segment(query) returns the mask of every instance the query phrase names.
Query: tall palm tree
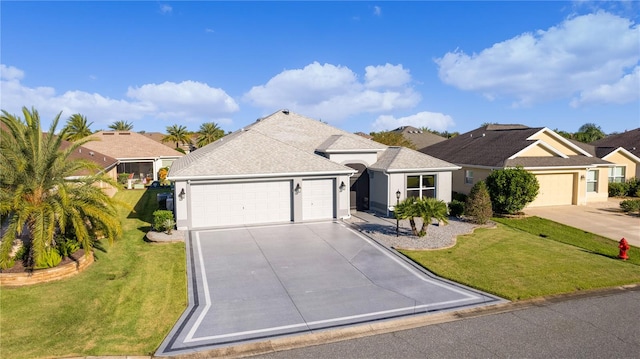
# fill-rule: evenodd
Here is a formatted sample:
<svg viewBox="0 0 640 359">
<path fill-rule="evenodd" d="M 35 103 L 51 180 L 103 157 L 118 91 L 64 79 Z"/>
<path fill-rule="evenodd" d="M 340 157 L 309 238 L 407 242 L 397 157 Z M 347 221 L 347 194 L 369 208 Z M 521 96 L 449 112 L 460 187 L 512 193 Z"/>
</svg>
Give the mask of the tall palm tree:
<svg viewBox="0 0 640 359">
<path fill-rule="evenodd" d="M 131 131 L 133 128 L 133 124 L 123 120 L 119 120 L 112 123 L 112 124 L 108 126 L 109 128 L 115 131 Z"/>
<path fill-rule="evenodd" d="M 201 124 L 200 128 L 197 132 L 198 136 L 196 145 L 197 144 L 198 148 L 203 147 L 211 143 L 224 136 L 224 131 L 220 128 L 219 128 L 217 124 L 213 122 L 209 122 Z"/>
<path fill-rule="evenodd" d="M 74 142 L 88 136 L 92 134 L 90 127 L 94 122 L 87 123 L 87 118 L 80 114 L 74 114 L 70 116 L 64 128 L 66 132 L 63 139 Z"/>
<path fill-rule="evenodd" d="M 176 148 L 177 149 L 180 143 L 185 144 L 192 142 L 191 141 L 190 133 L 185 126 L 176 124 L 167 127 L 166 130 L 168 134 L 163 137 L 161 141 L 164 142 L 175 142 Z"/>
<path fill-rule="evenodd" d="M 593 123 L 586 123 L 580 127 L 577 133 L 575 133 L 575 139 L 581 142 L 590 143 L 598 140 L 607 136 L 602 130 L 601 127 Z"/>
<path fill-rule="evenodd" d="M 60 113 L 53 119 L 47 135 L 43 133 L 38 112 L 33 108 L 30 112 L 25 106 L 22 111 L 24 116 L 24 120 L 3 110 L 0 119 L 3 126 L 0 136 L 0 214 L 7 225 L 0 247 L 0 266 L 7 267 L 11 260 L 10 253 L 14 242 L 21 236 L 26 236 L 28 245 L 27 266 L 37 266 L 46 261 L 47 254 L 55 247 L 56 234 L 75 236 L 76 241 L 85 249 L 85 254 L 89 255 L 98 238 L 103 236 L 112 241 L 121 235 L 121 227 L 114 201 L 99 188 L 93 185 L 96 181 L 114 182 L 102 176 L 92 175 L 77 177 L 77 173 L 84 170 L 90 173 L 98 173 L 98 166 L 90 161 L 70 160 L 69 156 L 78 150 L 79 146 L 89 141 L 89 138 L 80 139 L 64 150 L 60 149 L 63 138 L 68 137 L 69 128 L 64 128 L 58 136 L 53 135 L 59 122 Z"/>
<path fill-rule="evenodd" d="M 414 203 L 414 209 L 418 216 L 423 219 L 422 229 L 417 233 L 421 237 L 426 236 L 428 225 L 432 223 L 433 218 L 440 222 L 448 223 L 448 210 L 445 202 L 434 198 L 418 198 Z"/>
</svg>

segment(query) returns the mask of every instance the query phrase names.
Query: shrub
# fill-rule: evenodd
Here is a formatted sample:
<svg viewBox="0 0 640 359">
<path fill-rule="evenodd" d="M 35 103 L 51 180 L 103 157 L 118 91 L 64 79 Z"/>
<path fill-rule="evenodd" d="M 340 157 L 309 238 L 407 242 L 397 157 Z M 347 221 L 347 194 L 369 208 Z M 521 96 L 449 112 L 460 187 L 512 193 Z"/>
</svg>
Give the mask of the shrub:
<svg viewBox="0 0 640 359">
<path fill-rule="evenodd" d="M 534 200 L 538 194 L 539 188 L 539 184 L 537 178 L 531 173 L 520 167 L 495 170 L 486 178 L 486 184 L 492 203 L 494 212 L 501 213 L 515 214 L 522 210 L 528 204 Z"/>
<path fill-rule="evenodd" d="M 168 210 L 157 210 L 153 212 L 153 226 L 154 230 L 161 232 L 165 232 L 170 235 L 172 230 L 175 224 L 173 214 L 173 212 Z"/>
<path fill-rule="evenodd" d="M 448 223 L 447 217 L 448 215 L 447 206 L 445 202 L 434 198 L 418 198 L 412 203 L 416 214 L 423 219 L 423 224 L 421 229 L 418 233 L 419 238 L 425 236 L 427 232 L 428 226 L 432 221 L 434 219 L 440 222 Z"/>
<path fill-rule="evenodd" d="M 632 213 L 636 212 L 636 213 L 640 214 L 640 199 L 633 199 L 631 200 L 625 200 L 620 202 L 620 206 L 623 211 L 628 213 Z"/>
<path fill-rule="evenodd" d="M 57 266 L 62 260 L 61 256 L 55 248 L 47 248 L 36 260 L 35 268 L 51 268 Z"/>
<path fill-rule="evenodd" d="M 129 175 L 128 173 L 120 173 L 119 175 L 118 173 L 118 178 L 117 180 L 119 184 L 126 185 L 128 181 Z"/>
<path fill-rule="evenodd" d="M 627 189 L 627 196 L 640 197 L 640 178 L 637 178 L 633 177 L 626 181 Z"/>
<path fill-rule="evenodd" d="M 478 181 L 472 188 L 469 196 L 468 196 L 465 208 L 465 214 L 471 218 L 472 222 L 479 224 L 485 224 L 491 217 L 493 215 L 491 199 L 486 185 L 484 181 Z"/>
<path fill-rule="evenodd" d="M 64 258 L 65 257 L 70 257 L 74 253 L 80 249 L 80 244 L 74 239 L 66 238 L 62 238 L 57 241 L 56 245 L 56 249 L 60 255 Z"/>
<path fill-rule="evenodd" d="M 627 183 L 622 183 L 617 182 L 613 183 L 609 183 L 608 186 L 608 193 L 609 197 L 622 197 L 627 195 L 628 190 L 629 186 L 628 187 Z"/>
<path fill-rule="evenodd" d="M 452 192 L 452 199 L 455 200 L 459 201 L 463 203 L 466 202 L 468 196 L 465 194 L 457 192 Z"/>
<path fill-rule="evenodd" d="M 464 214 L 465 207 L 465 203 L 459 200 L 454 199 L 448 204 L 449 214 L 452 216 L 459 217 L 463 214 Z"/>
</svg>

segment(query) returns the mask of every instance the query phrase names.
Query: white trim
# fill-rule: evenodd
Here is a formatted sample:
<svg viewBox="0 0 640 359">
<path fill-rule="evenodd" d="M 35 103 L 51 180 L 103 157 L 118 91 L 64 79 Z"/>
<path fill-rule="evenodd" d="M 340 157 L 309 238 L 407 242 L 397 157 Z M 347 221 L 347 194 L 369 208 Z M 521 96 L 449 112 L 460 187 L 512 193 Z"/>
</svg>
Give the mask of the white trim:
<svg viewBox="0 0 640 359">
<path fill-rule="evenodd" d="M 354 170 L 350 171 L 346 171 L 341 171 L 308 172 L 277 173 L 267 174 L 259 174 L 261 173 L 251 174 L 225 175 L 212 175 L 196 176 L 192 175 L 188 176 L 168 176 L 167 179 L 173 181 L 190 180 L 194 181 L 205 180 L 214 180 L 237 179 L 247 179 L 270 178 L 286 178 L 295 177 L 318 176 L 327 176 L 350 175 L 354 175 L 357 171 Z"/>
<path fill-rule="evenodd" d="M 431 168 L 408 169 L 392 169 L 388 170 L 382 169 L 375 169 L 377 170 L 381 170 L 385 172 L 390 174 L 393 173 L 412 173 L 435 172 L 444 172 L 458 170 L 462 168 L 463 167 L 457 166 L 453 167 Z"/>
<path fill-rule="evenodd" d="M 581 153 L 587 157 L 593 157 L 593 156 L 578 146 L 574 144 L 570 141 L 558 134 L 554 131 L 546 127 L 545 127 L 528 138 L 526 139 L 529 140 L 538 140 L 534 137 L 543 132 L 547 131 L 550 135 L 558 140 L 563 143 L 572 148 L 578 152 Z"/>
<path fill-rule="evenodd" d="M 507 158 L 510 159 L 514 159 L 518 157 L 519 155 L 535 146 L 539 145 L 554 153 L 563 158 L 568 158 L 568 156 L 553 147 L 547 143 L 543 141 L 538 139 L 538 140 L 522 149 L 510 157 Z"/>
<path fill-rule="evenodd" d="M 617 152 L 619 152 L 629 157 L 637 163 L 640 163 L 640 158 L 634 155 L 634 154 L 622 147 L 619 147 L 617 148 L 601 158 L 604 160 L 606 160 L 606 158 L 613 154 Z"/>
</svg>

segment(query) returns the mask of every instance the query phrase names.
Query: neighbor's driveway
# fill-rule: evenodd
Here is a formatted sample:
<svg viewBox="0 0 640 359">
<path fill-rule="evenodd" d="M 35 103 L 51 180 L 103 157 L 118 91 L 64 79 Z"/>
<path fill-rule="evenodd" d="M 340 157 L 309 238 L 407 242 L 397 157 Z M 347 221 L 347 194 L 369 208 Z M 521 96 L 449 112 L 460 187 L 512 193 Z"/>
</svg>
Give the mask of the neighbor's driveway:
<svg viewBox="0 0 640 359">
<path fill-rule="evenodd" d="M 529 215 L 533 215 L 577 228 L 609 238 L 616 241 L 626 238 L 630 244 L 640 248 L 640 216 L 626 214 L 620 210 L 619 204 L 621 199 L 611 198 L 606 202 L 593 203 L 583 206 L 554 206 L 525 209 L 524 212 Z"/>
<path fill-rule="evenodd" d="M 341 223 L 325 222 L 199 231 L 192 231 L 186 242 L 189 286 L 189 306 L 160 347 L 155 355 L 174 355 L 297 334 L 301 334 L 433 312 L 439 312 L 501 302 L 501 299 L 438 278 L 406 261 L 395 252 L 379 245 Z"/>
</svg>

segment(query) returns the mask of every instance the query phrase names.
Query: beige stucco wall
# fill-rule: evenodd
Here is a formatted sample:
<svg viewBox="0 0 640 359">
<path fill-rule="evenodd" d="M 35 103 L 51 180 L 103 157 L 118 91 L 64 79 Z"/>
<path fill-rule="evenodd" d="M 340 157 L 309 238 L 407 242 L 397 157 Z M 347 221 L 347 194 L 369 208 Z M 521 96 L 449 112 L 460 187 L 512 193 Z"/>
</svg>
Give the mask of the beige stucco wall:
<svg viewBox="0 0 640 359">
<path fill-rule="evenodd" d="M 586 192 L 586 179 L 585 182 L 585 194 L 586 202 L 589 203 L 600 202 L 607 201 L 608 197 L 608 167 L 601 167 L 594 170 L 598 170 L 598 181 L 597 188 L 596 192 Z"/>
<path fill-rule="evenodd" d="M 568 145 L 561 141 L 550 135 L 546 131 L 536 134 L 533 138 L 543 141 L 566 155 L 577 155 L 582 154 Z"/>
<path fill-rule="evenodd" d="M 464 194 L 469 194 L 472 187 L 476 183 L 487 178 L 491 172 L 490 169 L 467 167 L 463 167 L 463 168 L 452 173 L 452 191 Z M 464 182 L 466 170 L 473 170 L 473 184 L 467 184 Z"/>
<path fill-rule="evenodd" d="M 548 157 L 559 156 L 556 154 L 551 152 L 551 151 L 539 144 L 536 144 L 538 145 L 528 147 L 527 149 L 520 153 L 517 157 Z"/>
<path fill-rule="evenodd" d="M 640 169 L 636 162 L 627 156 L 618 152 L 616 152 L 602 159 L 616 164 L 617 165 L 626 167 L 625 174 L 625 181 L 633 177 L 639 178 L 640 174 L 638 170 Z"/>
</svg>

